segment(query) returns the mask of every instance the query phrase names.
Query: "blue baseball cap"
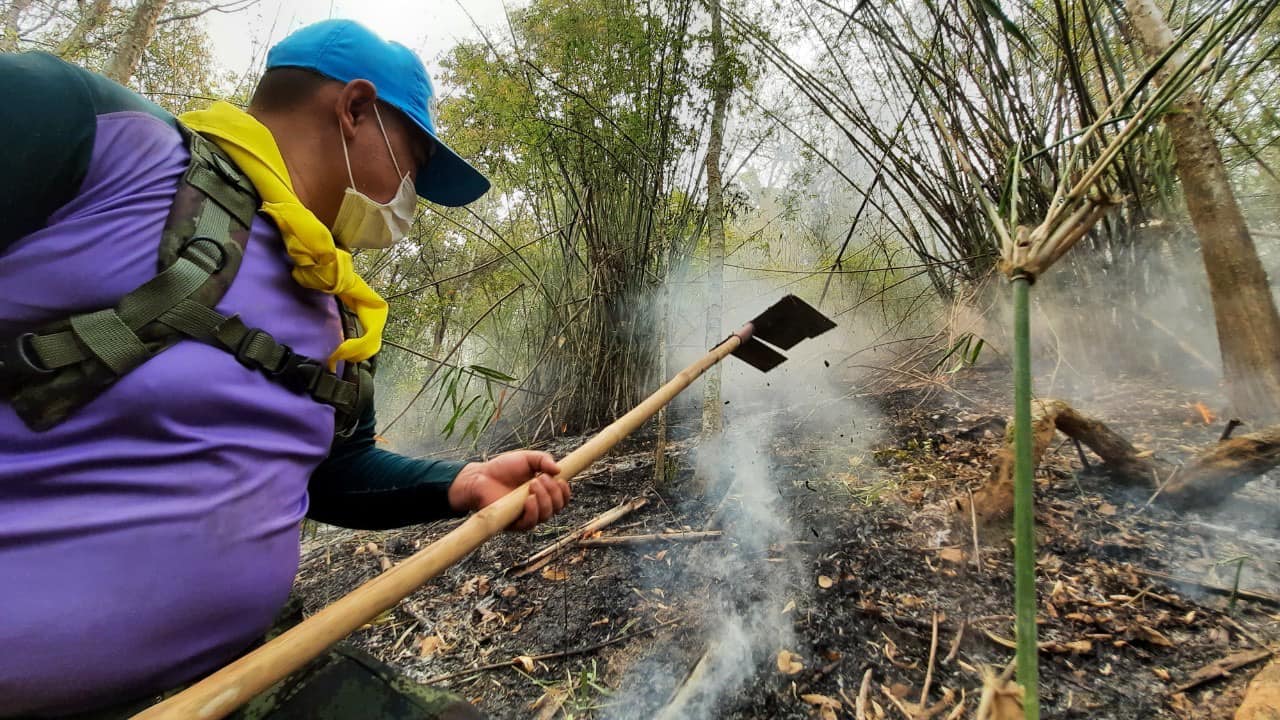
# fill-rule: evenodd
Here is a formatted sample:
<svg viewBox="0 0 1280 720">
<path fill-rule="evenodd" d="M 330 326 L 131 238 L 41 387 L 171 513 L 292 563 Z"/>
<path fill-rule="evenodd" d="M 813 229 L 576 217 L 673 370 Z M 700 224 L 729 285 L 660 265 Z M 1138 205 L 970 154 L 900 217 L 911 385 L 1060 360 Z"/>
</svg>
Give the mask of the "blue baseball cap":
<svg viewBox="0 0 1280 720">
<path fill-rule="evenodd" d="M 359 79 L 367 80 L 375 86 L 380 100 L 398 109 L 436 142 L 436 150 L 426 166 L 420 168 L 416 180 L 417 195 L 441 205 L 455 207 L 465 205 L 479 198 L 490 188 L 489 181 L 443 142 L 436 133 L 432 103 L 435 90 L 420 59 L 404 45 L 384 40 L 362 25 L 351 20 L 333 19 L 312 24 L 295 31 L 271 48 L 267 55 L 266 69 L 289 67 L 307 69 L 344 83 Z"/>
</svg>

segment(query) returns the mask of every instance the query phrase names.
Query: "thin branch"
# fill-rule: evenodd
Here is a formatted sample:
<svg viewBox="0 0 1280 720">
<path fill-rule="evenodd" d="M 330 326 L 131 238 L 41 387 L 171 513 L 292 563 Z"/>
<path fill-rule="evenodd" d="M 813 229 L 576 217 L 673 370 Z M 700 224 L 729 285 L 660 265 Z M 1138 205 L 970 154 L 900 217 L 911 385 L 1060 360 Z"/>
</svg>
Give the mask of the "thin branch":
<svg viewBox="0 0 1280 720">
<path fill-rule="evenodd" d="M 210 13 L 233 14 L 246 10 L 258 4 L 261 0 L 234 0 L 230 2 L 211 5 L 196 11 L 171 16 L 159 20 L 156 24 L 165 24 L 195 19 Z"/>
</svg>

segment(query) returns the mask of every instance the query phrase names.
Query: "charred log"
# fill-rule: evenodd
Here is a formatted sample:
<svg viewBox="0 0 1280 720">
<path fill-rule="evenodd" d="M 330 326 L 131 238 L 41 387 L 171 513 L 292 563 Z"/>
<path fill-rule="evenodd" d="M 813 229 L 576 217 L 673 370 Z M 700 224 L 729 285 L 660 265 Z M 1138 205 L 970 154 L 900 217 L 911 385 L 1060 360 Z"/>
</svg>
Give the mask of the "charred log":
<svg viewBox="0 0 1280 720">
<path fill-rule="evenodd" d="M 1196 456 L 1180 472 L 1165 483 L 1162 495 L 1170 504 L 1181 509 L 1190 509 L 1199 505 L 1211 505 L 1223 501 L 1250 481 L 1280 464 L 1280 426 L 1271 426 L 1258 432 L 1241 435 L 1219 443 Z"/>
<path fill-rule="evenodd" d="M 1034 460 L 1037 466 L 1058 430 L 1087 447 L 1103 460 L 1103 468 L 1112 479 L 1122 484 L 1149 487 L 1158 491 L 1157 500 L 1177 509 L 1184 510 L 1218 504 L 1258 476 L 1280 465 L 1280 425 L 1219 442 L 1203 451 L 1182 467 L 1139 449 L 1100 420 L 1081 413 L 1059 399 L 1036 402 L 1033 424 Z M 1013 507 L 1013 449 L 1007 440 L 986 484 L 973 494 L 973 513 L 980 525 L 1008 517 Z M 969 499 L 956 501 L 961 517 L 968 518 L 970 514 Z"/>
</svg>

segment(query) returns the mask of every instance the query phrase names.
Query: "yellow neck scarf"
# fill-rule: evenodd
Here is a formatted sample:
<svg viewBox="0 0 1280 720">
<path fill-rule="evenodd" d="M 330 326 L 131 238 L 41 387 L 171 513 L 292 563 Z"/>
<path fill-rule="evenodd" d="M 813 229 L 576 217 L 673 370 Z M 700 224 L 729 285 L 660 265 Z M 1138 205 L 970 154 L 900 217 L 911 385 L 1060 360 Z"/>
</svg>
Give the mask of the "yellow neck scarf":
<svg viewBox="0 0 1280 720">
<path fill-rule="evenodd" d="M 335 369 L 338 361 L 356 362 L 368 359 L 378 352 L 388 312 L 387 303 L 354 271 L 352 254 L 336 246 L 330 230 L 298 199 L 276 142 L 268 129 L 249 114 L 226 102 L 217 102 L 207 109 L 185 113 L 178 120 L 215 142 L 251 180 L 262 200 L 262 210 L 277 225 L 294 266 L 292 276 L 303 287 L 335 295 L 357 316 L 364 329 L 364 335 L 343 341 L 329 358 L 330 370 Z"/>
</svg>

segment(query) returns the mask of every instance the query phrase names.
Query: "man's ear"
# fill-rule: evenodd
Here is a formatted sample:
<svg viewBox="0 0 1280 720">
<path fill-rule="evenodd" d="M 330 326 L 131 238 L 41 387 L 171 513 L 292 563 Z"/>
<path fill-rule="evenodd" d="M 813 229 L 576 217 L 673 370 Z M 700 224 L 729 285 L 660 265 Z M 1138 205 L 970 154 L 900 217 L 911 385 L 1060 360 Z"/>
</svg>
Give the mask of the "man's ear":
<svg viewBox="0 0 1280 720">
<path fill-rule="evenodd" d="M 346 139 L 350 142 L 355 136 L 357 127 L 364 122 L 376 122 L 374 115 L 374 104 L 377 98 L 377 89 L 369 80 L 357 79 L 347 83 L 339 93 L 335 105 L 335 110 L 338 116 L 340 127 Z"/>
</svg>

